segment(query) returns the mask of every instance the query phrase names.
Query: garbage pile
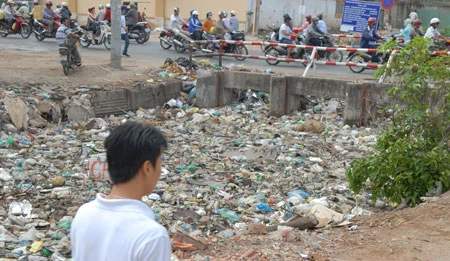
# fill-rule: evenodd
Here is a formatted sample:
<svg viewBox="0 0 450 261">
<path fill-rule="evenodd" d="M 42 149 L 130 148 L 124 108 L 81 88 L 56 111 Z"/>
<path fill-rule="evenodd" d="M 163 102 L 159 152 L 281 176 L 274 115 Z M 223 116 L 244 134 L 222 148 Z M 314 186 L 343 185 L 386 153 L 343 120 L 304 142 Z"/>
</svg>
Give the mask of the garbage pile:
<svg viewBox="0 0 450 261">
<path fill-rule="evenodd" d="M 344 125 L 341 115 L 343 100 L 314 101 L 306 110 L 278 118 L 270 116 L 267 94 L 247 91 L 237 94 L 236 103 L 222 108 L 204 109 L 193 107 L 181 100 L 170 100 L 162 108 L 133 110 L 122 115 L 99 118 L 90 117 L 90 108 L 86 101 L 88 94 L 79 90 L 70 98 L 58 96 L 54 89 L 52 95 L 32 96 L 27 100 L 16 91 L 4 92 L 0 108 L 0 194 L 3 200 L 0 209 L 0 257 L 9 260 L 66 260 L 71 258 L 69 232 L 72 219 L 80 205 L 94 199 L 96 192 L 108 193 L 111 187 L 108 176 L 103 143 L 112 128 L 127 121 L 138 120 L 157 125 L 166 135 L 170 144 L 164 156 L 161 178 L 153 193 L 141 199 L 153 208 L 158 222 L 167 227 L 172 238 L 175 252 L 195 251 L 199 255 L 211 245 L 244 234 L 280 235 L 279 240 L 286 238 L 293 229 L 301 230 L 319 227 L 351 226 L 351 219 L 356 215 L 370 214 L 370 195 L 364 194 L 356 196 L 349 190 L 345 175 L 346 168 L 353 159 L 362 157 L 371 150 L 382 125 L 374 129 Z M 82 113 L 86 118 L 74 123 L 62 118 L 54 99 L 62 99 L 75 107 L 85 109 Z M 377 206 L 382 207 L 384 202 L 376 202 Z"/>
</svg>

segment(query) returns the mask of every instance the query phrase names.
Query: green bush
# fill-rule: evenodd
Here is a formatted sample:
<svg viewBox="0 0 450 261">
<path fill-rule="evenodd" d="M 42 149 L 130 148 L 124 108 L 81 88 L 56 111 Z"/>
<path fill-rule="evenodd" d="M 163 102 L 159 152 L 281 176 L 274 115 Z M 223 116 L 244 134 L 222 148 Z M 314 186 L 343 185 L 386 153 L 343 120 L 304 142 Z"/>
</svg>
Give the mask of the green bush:
<svg viewBox="0 0 450 261">
<path fill-rule="evenodd" d="M 386 199 L 395 203 L 409 201 L 413 207 L 420 202 L 420 198 L 442 183 L 444 192 L 450 189 L 450 95 L 449 91 L 450 87 L 450 58 L 446 56 L 432 57 L 427 47 L 430 42 L 422 37 L 416 37 L 411 44 L 401 50 L 399 54 L 394 57 L 390 66 L 382 67 L 376 71 L 375 76 L 398 76 L 399 72 L 403 73 L 396 85 L 388 89 L 388 95 L 392 96 L 394 103 L 385 109 L 393 111 L 392 123 L 380 136 L 375 147 L 376 151 L 373 155 L 353 161 L 346 172 L 352 190 L 357 193 L 364 189 L 370 189 L 373 199 Z M 396 49 L 396 43 L 391 41 L 380 47 L 379 51 L 391 50 Z"/>
</svg>

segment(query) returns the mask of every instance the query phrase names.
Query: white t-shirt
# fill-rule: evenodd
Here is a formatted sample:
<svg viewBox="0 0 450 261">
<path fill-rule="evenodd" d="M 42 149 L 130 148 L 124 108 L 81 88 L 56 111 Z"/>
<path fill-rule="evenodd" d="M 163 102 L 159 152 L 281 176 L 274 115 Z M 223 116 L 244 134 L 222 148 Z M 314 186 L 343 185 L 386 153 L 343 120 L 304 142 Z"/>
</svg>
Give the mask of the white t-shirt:
<svg viewBox="0 0 450 261">
<path fill-rule="evenodd" d="M 174 21 L 178 21 L 183 23 L 184 21 L 180 16 L 176 16 L 173 14 L 172 14 L 170 19 L 171 23 L 170 21 L 170 27 L 173 29 L 178 28 L 176 29 L 180 29 L 180 24 L 179 24 Z"/>
<path fill-rule="evenodd" d="M 439 37 L 440 35 L 440 34 L 436 29 L 431 26 L 427 29 L 427 30 L 424 36 L 426 38 L 427 38 L 431 39 L 434 44 L 435 40 L 431 37 L 435 36 L 433 37 Z"/>
<path fill-rule="evenodd" d="M 121 15 L 121 34 L 126 34 L 126 32 L 124 28 L 122 26 L 126 27 L 126 20 L 124 15 Z"/>
<path fill-rule="evenodd" d="M 279 38 L 280 42 L 283 38 L 289 39 L 290 41 L 290 36 L 288 35 L 289 36 L 287 36 L 282 33 L 285 29 L 286 30 L 288 34 L 291 34 L 292 32 L 291 28 L 287 25 L 284 23 L 280 26 L 279 33 Z"/>
<path fill-rule="evenodd" d="M 166 229 L 154 220 L 154 215 L 152 209 L 144 203 L 140 201 L 131 199 L 104 199 L 105 195 L 98 193 L 95 200 L 85 204 L 80 207 L 72 223 L 70 236 L 72 245 L 72 252 L 73 260 L 78 261 L 97 261 L 101 260 L 116 261 L 139 261 L 143 260 L 162 261 L 166 261 L 170 260 L 171 254 L 171 242 Z"/>
</svg>

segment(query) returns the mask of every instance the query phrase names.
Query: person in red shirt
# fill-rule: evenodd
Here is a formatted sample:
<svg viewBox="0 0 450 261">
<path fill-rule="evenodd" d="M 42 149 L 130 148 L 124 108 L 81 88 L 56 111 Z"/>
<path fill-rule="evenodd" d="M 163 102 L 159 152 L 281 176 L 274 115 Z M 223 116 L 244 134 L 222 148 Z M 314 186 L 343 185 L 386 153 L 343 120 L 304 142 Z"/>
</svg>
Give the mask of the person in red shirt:
<svg viewBox="0 0 450 261">
<path fill-rule="evenodd" d="M 108 23 L 111 23 L 111 6 L 110 4 L 106 4 L 106 9 L 104 17 L 104 20 L 108 21 Z"/>
</svg>

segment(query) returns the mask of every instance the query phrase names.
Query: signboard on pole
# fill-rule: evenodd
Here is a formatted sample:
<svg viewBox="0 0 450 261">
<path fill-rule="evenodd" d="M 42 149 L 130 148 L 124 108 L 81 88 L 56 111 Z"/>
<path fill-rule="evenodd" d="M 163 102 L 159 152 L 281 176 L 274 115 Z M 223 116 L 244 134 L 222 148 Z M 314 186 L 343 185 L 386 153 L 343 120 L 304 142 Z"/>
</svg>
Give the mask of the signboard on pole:
<svg viewBox="0 0 450 261">
<path fill-rule="evenodd" d="M 374 18 L 378 21 L 379 14 L 381 6 L 380 3 L 374 2 L 370 2 L 354 0 L 346 0 L 344 3 L 344 7 L 342 16 L 342 20 L 340 30 L 346 32 L 357 32 L 362 33 L 363 29 L 367 26 L 367 20 L 370 18 Z M 393 0 L 382 0 L 385 1 L 395 1 Z"/>
<path fill-rule="evenodd" d="M 395 5 L 395 0 L 382 0 L 382 5 L 383 9 L 389 10 L 390 9 Z"/>
</svg>

